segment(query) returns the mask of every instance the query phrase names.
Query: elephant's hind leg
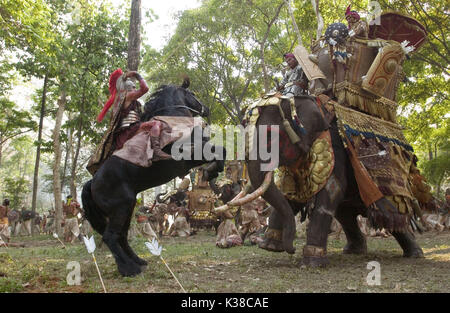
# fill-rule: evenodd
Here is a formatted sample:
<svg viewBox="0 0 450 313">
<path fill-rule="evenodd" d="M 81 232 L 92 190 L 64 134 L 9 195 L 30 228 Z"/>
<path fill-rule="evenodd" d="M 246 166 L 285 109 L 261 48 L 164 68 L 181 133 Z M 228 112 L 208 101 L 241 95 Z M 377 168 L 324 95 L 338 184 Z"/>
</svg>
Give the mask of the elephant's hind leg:
<svg viewBox="0 0 450 313">
<path fill-rule="evenodd" d="M 348 202 L 343 202 L 339 207 L 336 214 L 336 218 L 341 225 L 345 233 L 347 239 L 347 243 L 343 250 L 344 254 L 367 254 L 367 243 L 365 235 L 361 231 L 358 225 L 357 220 L 357 209 Z"/>
<path fill-rule="evenodd" d="M 403 251 L 403 257 L 414 258 L 423 258 L 424 256 L 423 252 L 419 245 L 417 243 L 412 233 L 408 231 L 406 232 L 392 232 L 392 234 L 397 241 L 401 247 Z"/>
</svg>

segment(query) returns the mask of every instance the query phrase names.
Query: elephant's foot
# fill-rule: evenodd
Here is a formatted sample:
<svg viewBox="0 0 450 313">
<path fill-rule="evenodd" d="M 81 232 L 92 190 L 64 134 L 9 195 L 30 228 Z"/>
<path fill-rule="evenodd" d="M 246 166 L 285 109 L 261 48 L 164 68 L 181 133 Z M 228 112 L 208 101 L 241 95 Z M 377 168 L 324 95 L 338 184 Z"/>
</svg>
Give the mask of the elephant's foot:
<svg viewBox="0 0 450 313">
<path fill-rule="evenodd" d="M 329 261 L 326 255 L 326 251 L 324 248 L 316 246 L 308 245 L 306 245 L 303 249 L 303 257 L 301 261 L 301 264 L 309 267 L 326 267 L 329 263 Z"/>
<path fill-rule="evenodd" d="M 343 252 L 345 254 L 366 254 L 367 252 L 367 245 L 366 241 L 361 241 L 363 242 L 348 242 L 346 246 L 344 247 Z"/>
<path fill-rule="evenodd" d="M 403 257 L 408 258 L 424 258 L 424 256 L 423 252 L 421 248 L 419 248 L 409 251 L 404 251 L 403 256 Z"/>
<path fill-rule="evenodd" d="M 295 248 L 293 244 L 296 232 L 295 229 L 295 222 L 296 221 L 292 220 L 292 225 L 287 225 L 289 226 L 285 227 L 282 233 L 283 249 L 289 254 L 294 254 L 295 252 Z"/>
<path fill-rule="evenodd" d="M 283 246 L 282 236 L 282 232 L 281 230 L 271 229 L 269 228 L 264 235 L 264 238 L 262 242 L 258 243 L 258 247 L 269 251 L 276 252 L 284 252 L 285 250 Z"/>
</svg>

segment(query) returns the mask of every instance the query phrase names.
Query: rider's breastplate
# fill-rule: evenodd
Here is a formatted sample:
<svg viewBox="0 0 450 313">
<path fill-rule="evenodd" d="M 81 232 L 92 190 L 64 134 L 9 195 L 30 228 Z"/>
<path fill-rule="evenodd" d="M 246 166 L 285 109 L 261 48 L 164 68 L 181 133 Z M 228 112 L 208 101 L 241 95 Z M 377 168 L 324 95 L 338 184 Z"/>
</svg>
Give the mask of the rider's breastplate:
<svg viewBox="0 0 450 313">
<path fill-rule="evenodd" d="M 133 110 L 130 110 L 129 114 L 124 118 L 123 118 L 122 122 L 120 126 L 121 128 L 123 127 L 127 127 L 136 122 L 140 121 L 140 118 L 137 112 Z"/>
</svg>

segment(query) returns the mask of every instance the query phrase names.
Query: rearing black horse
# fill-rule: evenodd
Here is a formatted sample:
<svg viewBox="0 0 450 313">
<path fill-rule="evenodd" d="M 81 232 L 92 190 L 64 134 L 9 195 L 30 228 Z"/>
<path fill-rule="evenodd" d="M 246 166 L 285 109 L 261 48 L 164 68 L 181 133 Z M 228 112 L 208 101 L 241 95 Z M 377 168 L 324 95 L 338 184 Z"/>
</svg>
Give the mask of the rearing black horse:
<svg viewBox="0 0 450 313">
<path fill-rule="evenodd" d="M 153 187 L 161 185 L 177 177 L 183 177 L 193 168 L 210 162 L 206 169 L 208 178 L 213 179 L 224 169 L 225 148 L 211 145 L 207 136 L 202 136 L 202 148 L 209 144 L 208 148 L 214 155 L 214 160 L 206 160 L 203 156 L 202 160 L 195 160 L 192 156 L 191 160 L 163 160 L 155 162 L 149 167 L 141 167 L 113 155 L 101 166 L 92 179 L 84 185 L 82 193 L 82 201 L 86 217 L 97 232 L 102 235 L 104 241 L 114 256 L 120 273 L 124 276 L 134 276 L 141 272 L 141 266 L 147 265 L 146 261 L 138 257 L 128 244 L 127 235 L 136 201 L 136 197 L 138 193 Z M 141 121 L 148 121 L 154 116 L 183 116 L 192 117 L 198 115 L 205 117 L 209 115 L 209 109 L 200 102 L 187 88 L 189 84 L 185 82 L 182 87 L 171 85 L 162 86 L 151 96 L 151 100 L 146 103 Z M 170 153 L 171 145 L 164 148 L 166 153 Z M 193 136 L 190 137 L 193 143 Z"/>
</svg>

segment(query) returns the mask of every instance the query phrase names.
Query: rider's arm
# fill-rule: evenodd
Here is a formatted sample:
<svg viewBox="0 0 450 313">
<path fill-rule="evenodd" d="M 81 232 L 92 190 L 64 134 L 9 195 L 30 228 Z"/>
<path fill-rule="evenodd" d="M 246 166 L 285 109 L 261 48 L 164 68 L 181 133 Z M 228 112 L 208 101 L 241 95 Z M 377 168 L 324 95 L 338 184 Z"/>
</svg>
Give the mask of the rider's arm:
<svg viewBox="0 0 450 313">
<path fill-rule="evenodd" d="M 130 73 L 126 75 L 129 77 L 134 76 L 139 82 L 140 87 L 138 90 L 129 92 L 127 93 L 126 100 L 133 101 L 131 100 L 136 100 L 146 93 L 149 89 L 145 81 L 137 72 L 133 71 L 134 72 L 128 72 Z"/>
</svg>

